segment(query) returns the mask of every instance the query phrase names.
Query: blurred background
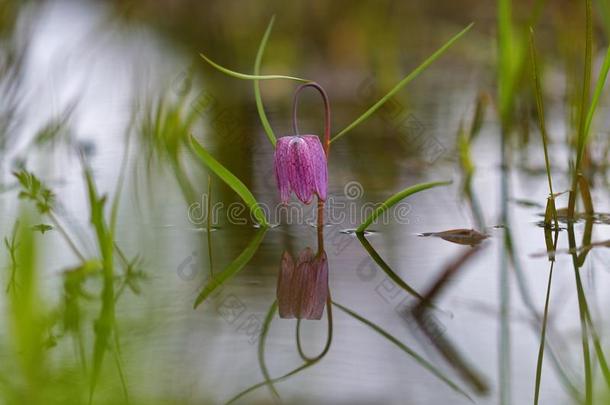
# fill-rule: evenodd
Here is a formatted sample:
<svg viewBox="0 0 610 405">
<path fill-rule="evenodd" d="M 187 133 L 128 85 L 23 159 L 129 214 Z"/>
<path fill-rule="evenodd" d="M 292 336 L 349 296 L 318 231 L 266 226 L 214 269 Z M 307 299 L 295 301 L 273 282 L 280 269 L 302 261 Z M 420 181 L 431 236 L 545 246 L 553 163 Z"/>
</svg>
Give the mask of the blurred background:
<svg viewBox="0 0 610 405">
<path fill-rule="evenodd" d="M 564 222 L 552 256 L 543 222 L 549 190 L 530 59 L 529 26 L 533 27 L 555 193 L 570 189 L 583 79 L 587 19 L 585 2 L 551 1 L 245 1 L 144 0 L 138 1 L 46 1 L 0 0 L 0 235 L 3 239 L 0 311 L 0 403 L 63 404 L 100 403 L 265 403 L 282 400 L 287 403 L 492 404 L 529 403 L 539 391 L 539 403 L 605 403 L 610 376 L 604 359 L 609 324 L 603 313 L 609 292 L 608 135 L 607 97 L 602 93 L 583 167 L 595 208 L 569 226 Z M 362 124 L 332 145 L 329 160 L 329 196 L 347 215 L 316 232 L 314 206 L 296 205 L 305 219 L 294 221 L 275 213 L 279 205 L 272 151 L 257 112 L 252 81 L 235 79 L 206 64 L 200 52 L 228 69 L 252 75 L 258 47 L 272 17 L 276 18 L 262 61 L 260 74 L 283 74 L 315 80 L 327 90 L 332 108 L 332 132 L 336 135 L 469 23 L 475 26 Z M 287 300 L 329 296 L 322 319 L 283 319 L 274 310 L 282 288 L 285 252 L 319 270 L 322 291 L 305 282 L 287 283 Z M 252 191 L 258 201 L 271 208 L 271 229 L 257 228 L 247 210 L 234 208 L 241 198 L 200 162 L 190 148 L 190 134 Z M 454 183 L 407 198 L 399 221 L 377 222 L 363 240 L 352 232 L 363 220 L 362 209 L 414 184 L 447 179 Z M 277 136 L 291 135 L 293 80 L 259 81 L 267 116 Z M 610 26 L 610 3 L 592 1 L 591 30 L 593 88 L 604 61 Z M 323 134 L 322 107 L 317 94 L 305 92 L 300 100 L 299 127 L 303 133 Z M 439 292 L 423 318 L 413 309 L 436 284 Z M 541 339 L 545 302 L 548 306 L 548 325 Z M 214 291 L 202 302 L 197 298 L 212 285 Z M 567 194 L 560 195 L 556 206 L 567 207 Z M 316 253 L 315 260 L 301 253 L 308 247 Z M 548 303 L 549 270 L 554 271 Z M 540 341 L 547 350 L 539 363 Z"/>
</svg>

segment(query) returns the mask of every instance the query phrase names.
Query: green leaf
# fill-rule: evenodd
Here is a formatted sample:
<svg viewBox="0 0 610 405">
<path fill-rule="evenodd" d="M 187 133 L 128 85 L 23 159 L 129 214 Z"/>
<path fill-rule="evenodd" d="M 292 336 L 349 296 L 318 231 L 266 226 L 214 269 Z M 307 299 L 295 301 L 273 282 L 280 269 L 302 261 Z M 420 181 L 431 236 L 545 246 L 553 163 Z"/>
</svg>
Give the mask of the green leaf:
<svg viewBox="0 0 610 405">
<path fill-rule="evenodd" d="M 211 170 L 222 180 L 234 190 L 242 199 L 246 204 L 254 217 L 261 226 L 268 227 L 268 223 L 262 210 L 251 192 L 239 179 L 220 163 L 208 152 L 197 141 L 193 136 L 190 136 L 191 146 L 196 155 L 200 158 L 201 162 Z"/>
<path fill-rule="evenodd" d="M 441 181 L 439 182 L 431 182 L 418 184 L 405 189 L 395 194 L 385 201 L 381 206 L 377 207 L 357 229 L 355 233 L 362 233 L 369 227 L 371 223 L 386 211 L 403 199 L 411 195 L 427 189 L 439 186 L 448 185 L 452 183 L 451 181 Z"/>
<path fill-rule="evenodd" d="M 251 75 L 233 71 L 222 66 L 216 63 L 207 57 L 202 53 L 199 54 L 205 61 L 218 70 L 228 75 L 239 79 L 248 80 L 264 80 L 283 79 L 296 81 L 303 82 L 309 82 L 310 80 L 305 79 L 296 77 L 281 75 Z"/>
<path fill-rule="evenodd" d="M 471 29 L 474 23 L 471 23 L 465 28 L 453 37 L 408 75 L 404 78 L 384 96 L 359 117 L 333 137 L 330 142 L 332 142 L 340 138 L 348 132 L 367 119 L 392 97 L 399 91 L 414 79 L 437 59 L 450 47 L 467 32 Z"/>
<path fill-rule="evenodd" d="M 265 112 L 260 90 L 259 80 L 254 80 L 254 90 L 257 109 L 261 123 L 270 142 L 275 148 L 276 141 L 276 137 L 270 124 Z M 260 44 L 256 57 L 254 69 L 254 75 L 257 76 L 260 74 L 260 67 L 264 51 L 275 20 L 275 16 L 273 16 L 270 21 Z"/>
<path fill-rule="evenodd" d="M 264 227 L 259 229 L 255 236 L 237 258 L 227 266 L 224 270 L 213 277 L 210 282 L 205 285 L 195 301 L 193 307 L 196 308 L 209 297 L 211 293 L 221 286 L 227 281 L 233 277 L 244 268 L 246 264 L 250 261 L 258 249 L 262 241 L 267 230 L 268 229 Z"/>
<path fill-rule="evenodd" d="M 609 70 L 610 70 L 610 46 L 609 46 L 604 59 L 594 91 L 593 97 L 587 113 L 583 137 L 579 145 L 578 158 L 579 163 L 582 159 L 582 155 L 585 147 L 588 142 L 590 135 L 590 129 L 593 117 L 595 113 L 602 92 L 605 85 Z"/>
</svg>

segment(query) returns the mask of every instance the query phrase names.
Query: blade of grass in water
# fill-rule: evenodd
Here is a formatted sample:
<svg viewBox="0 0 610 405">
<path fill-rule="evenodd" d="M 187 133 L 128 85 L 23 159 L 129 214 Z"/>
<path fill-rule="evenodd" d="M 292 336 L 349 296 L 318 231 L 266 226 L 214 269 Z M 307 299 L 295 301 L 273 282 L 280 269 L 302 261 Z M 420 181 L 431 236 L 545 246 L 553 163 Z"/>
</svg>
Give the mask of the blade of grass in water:
<svg viewBox="0 0 610 405">
<path fill-rule="evenodd" d="M 582 159 L 582 155 L 585 147 L 589 140 L 591 123 L 597 107 L 602 92 L 605 85 L 610 67 L 610 46 L 609 46 L 604 59 L 594 91 L 593 97 L 589 108 L 587 112 L 585 123 L 583 138 L 581 144 L 579 145 L 578 158 L 579 163 Z"/>
<path fill-rule="evenodd" d="M 253 216 L 262 227 L 268 227 L 268 223 L 260 206 L 250 191 L 239 179 L 220 163 L 199 144 L 195 138 L 190 136 L 191 146 L 196 155 L 200 158 L 201 162 L 211 170 L 222 180 L 228 185 L 239 195 L 249 208 Z"/>
<path fill-rule="evenodd" d="M 534 87 L 534 91 L 538 116 L 538 121 L 542 139 L 545 161 L 545 165 L 550 195 L 550 198 L 554 198 L 554 194 L 552 184 L 551 171 L 548 152 L 548 137 L 546 129 L 542 93 L 538 71 L 533 28 L 530 26 L 530 48 Z M 553 212 L 553 216 L 556 228 L 558 225 L 556 212 Z"/>
<path fill-rule="evenodd" d="M 279 400 L 279 394 L 275 388 L 272 380 L 268 371 L 265 360 L 265 343 L 268 333 L 270 325 L 277 311 L 278 305 L 275 299 L 265 318 L 260 335 L 258 343 L 258 356 L 259 366 L 264 377 L 266 384 L 271 392 L 275 399 Z"/>
<path fill-rule="evenodd" d="M 208 284 L 206 284 L 201 292 L 196 299 L 193 306 L 196 308 L 214 291 L 244 268 L 254 255 L 258 249 L 262 241 L 267 230 L 267 228 L 263 227 L 259 229 L 254 237 L 247 246 L 234 261 L 229 264 L 223 271 L 215 275 Z"/>
<path fill-rule="evenodd" d="M 330 142 L 332 142 L 338 139 L 367 119 L 400 90 L 408 84 L 414 79 L 437 59 L 460 38 L 471 29 L 474 23 L 472 23 L 454 36 L 442 46 L 427 59 L 408 75 L 404 78 L 385 95 L 365 112 L 333 137 Z"/>
<path fill-rule="evenodd" d="M 455 383 L 448 378 L 444 373 L 403 343 L 383 329 L 370 321 L 351 310 L 334 301 L 333 300 L 332 304 L 348 315 L 366 325 L 372 329 L 414 359 L 419 364 L 430 372 L 454 390 L 472 401 L 471 397 Z"/>
<path fill-rule="evenodd" d="M 375 209 L 357 229 L 355 233 L 363 233 L 371 224 L 374 221 L 381 215 L 393 206 L 403 199 L 411 195 L 427 189 L 439 186 L 448 185 L 452 183 L 451 181 L 440 181 L 436 182 L 422 183 L 405 189 L 395 194 L 388 199 L 380 206 Z"/>
<path fill-rule="evenodd" d="M 270 142 L 275 148 L 276 141 L 276 137 L 266 115 L 261 95 L 259 80 L 255 79 L 253 84 L 257 110 L 261 123 Z M 260 67 L 264 51 L 275 20 L 275 16 L 273 16 L 270 21 L 260 44 L 256 57 L 254 69 L 254 76 L 260 76 Z"/>
<path fill-rule="evenodd" d="M 544 354 L 544 350 L 546 342 L 546 333 L 548 317 L 550 297 L 554 264 L 555 262 L 554 257 L 551 261 L 547 286 L 544 309 L 541 332 L 537 363 L 535 385 L 534 404 L 537 405 L 539 401 L 540 386 L 542 374 L 542 367 Z M 554 252 L 556 250 L 559 232 L 559 228 L 556 228 L 552 248 Z M 553 199 L 549 196 L 548 203 L 552 204 Z M 546 232 L 550 232 L 547 228 Z"/>
<path fill-rule="evenodd" d="M 199 54 L 205 61 L 218 70 L 228 75 L 239 79 L 248 80 L 268 80 L 281 79 L 297 81 L 302 82 L 309 82 L 310 80 L 305 79 L 291 76 L 279 75 L 254 75 L 246 74 L 230 70 L 216 63 L 210 59 L 202 53 Z"/>
<path fill-rule="evenodd" d="M 576 200 L 578 190 L 577 177 L 580 171 L 581 160 L 586 146 L 585 141 L 588 137 L 585 131 L 588 113 L 585 113 L 589 104 L 589 99 L 591 83 L 592 35 L 592 7 L 591 0 L 585 0 L 586 17 L 585 48 L 585 54 L 583 76 L 582 89 L 579 110 L 577 149 L 576 164 L 573 171 L 572 185 L 568 205 L 568 219 L 574 219 L 574 215 Z"/>
</svg>

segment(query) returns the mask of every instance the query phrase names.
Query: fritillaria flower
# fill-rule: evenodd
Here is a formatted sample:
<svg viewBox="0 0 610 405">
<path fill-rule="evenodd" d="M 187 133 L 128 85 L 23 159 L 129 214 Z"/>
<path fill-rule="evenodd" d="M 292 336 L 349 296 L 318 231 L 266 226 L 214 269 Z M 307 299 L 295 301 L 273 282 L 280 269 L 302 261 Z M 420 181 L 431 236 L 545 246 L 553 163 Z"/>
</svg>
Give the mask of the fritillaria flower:
<svg viewBox="0 0 610 405">
<path fill-rule="evenodd" d="M 301 85 L 297 88 L 294 95 L 293 112 L 293 129 L 295 135 L 282 137 L 277 140 L 274 156 L 275 172 L 281 200 L 284 204 L 288 202 L 292 191 L 298 199 L 307 204 L 311 203 L 313 195 L 317 195 L 319 201 L 325 201 L 327 196 L 328 180 L 327 158 L 330 142 L 330 108 L 327 95 L 321 86 L 316 83 L 312 82 Z M 319 137 L 315 135 L 299 135 L 297 120 L 297 114 L 298 98 L 301 91 L 309 87 L 315 88 L 321 95 L 324 103 L 325 118 L 324 137 L 324 147 Z"/>
<path fill-rule="evenodd" d="M 321 201 L 326 201 L 328 183 L 327 176 L 327 158 L 319 138 L 315 135 L 297 135 L 281 137 L 277 140 L 274 158 L 276 176 L 282 203 L 288 203 L 292 190 L 300 201 L 306 204 L 311 203 L 313 195 L 317 195 Z"/>
<path fill-rule="evenodd" d="M 277 296 L 280 318 L 290 318 L 314 320 L 320 320 L 329 294 L 328 283 L 328 260 L 326 254 L 323 250 L 315 255 L 311 248 L 307 248 L 299 254 L 296 264 L 289 252 L 283 252 L 281 263 L 281 269 L 278 279 Z"/>
</svg>

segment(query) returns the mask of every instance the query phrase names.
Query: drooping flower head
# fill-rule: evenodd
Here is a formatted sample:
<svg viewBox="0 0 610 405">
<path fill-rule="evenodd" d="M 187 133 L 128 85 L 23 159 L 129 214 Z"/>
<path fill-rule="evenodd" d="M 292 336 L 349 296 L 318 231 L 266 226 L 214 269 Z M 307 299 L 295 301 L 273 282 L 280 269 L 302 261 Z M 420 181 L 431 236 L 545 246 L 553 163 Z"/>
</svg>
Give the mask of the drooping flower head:
<svg viewBox="0 0 610 405">
<path fill-rule="evenodd" d="M 299 254 L 296 264 L 289 252 L 284 252 L 282 256 L 280 273 L 278 278 L 277 297 L 280 318 L 290 318 L 316 320 L 320 320 L 329 295 L 328 282 L 328 260 L 326 254 L 323 250 L 315 255 L 311 248 L 307 248 Z"/>
<path fill-rule="evenodd" d="M 310 204 L 315 193 L 321 201 L 326 201 L 328 184 L 327 163 L 326 155 L 318 136 L 314 135 L 283 136 L 277 140 L 274 158 L 276 177 L 282 203 L 288 203 L 292 191 L 296 194 L 297 198 L 306 204 Z"/>
<path fill-rule="evenodd" d="M 327 157 L 330 141 L 330 109 L 327 96 L 324 90 L 316 83 L 311 82 L 299 86 L 295 91 L 293 107 L 293 129 L 295 135 L 281 137 L 277 140 L 274 158 L 275 172 L 281 200 L 284 204 L 289 201 L 291 192 L 294 192 L 298 199 L 307 204 L 312 203 L 312 198 L 315 194 L 320 201 L 325 201 L 327 196 L 328 180 Z M 312 87 L 319 91 L 323 98 L 325 110 L 325 122 L 324 147 L 319 137 L 315 135 L 299 135 L 297 123 L 297 115 L 298 95 L 306 87 Z"/>
</svg>

